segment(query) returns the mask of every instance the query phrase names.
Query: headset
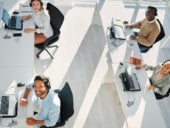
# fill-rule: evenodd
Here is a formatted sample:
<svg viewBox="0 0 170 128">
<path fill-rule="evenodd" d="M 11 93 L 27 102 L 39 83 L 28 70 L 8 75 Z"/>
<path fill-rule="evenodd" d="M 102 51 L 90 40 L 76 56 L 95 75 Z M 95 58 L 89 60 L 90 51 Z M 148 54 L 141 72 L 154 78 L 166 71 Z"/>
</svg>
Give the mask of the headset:
<svg viewBox="0 0 170 128">
<path fill-rule="evenodd" d="M 34 82 L 36 80 L 40 80 L 44 82 L 46 88 L 49 89 L 51 88 L 50 82 L 48 77 L 42 75 L 38 75 L 34 78 Z M 34 84 L 33 87 L 34 89 Z"/>
<path fill-rule="evenodd" d="M 170 59 L 166 60 L 162 63 L 163 66 L 166 62 L 170 61 Z M 170 72 L 169 73 L 170 75 Z"/>
<path fill-rule="evenodd" d="M 42 8 L 43 8 L 43 2 L 40 0 L 31 0 L 30 4 L 29 4 L 32 8 L 32 2 L 35 1 L 39 1 Z"/>
<path fill-rule="evenodd" d="M 156 8 L 152 6 L 148 6 L 148 9 L 153 9 L 154 11 L 154 15 L 157 16 L 158 15 L 157 12 L 157 8 Z"/>
</svg>

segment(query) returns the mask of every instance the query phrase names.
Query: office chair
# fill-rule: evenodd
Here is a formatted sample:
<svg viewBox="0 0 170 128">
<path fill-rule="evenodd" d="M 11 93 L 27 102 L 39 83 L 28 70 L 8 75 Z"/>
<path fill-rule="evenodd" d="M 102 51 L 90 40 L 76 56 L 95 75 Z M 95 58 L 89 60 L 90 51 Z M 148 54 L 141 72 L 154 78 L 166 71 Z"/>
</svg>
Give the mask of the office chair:
<svg viewBox="0 0 170 128">
<path fill-rule="evenodd" d="M 163 26 L 159 20 L 160 19 L 156 19 L 158 22 L 160 26 L 160 32 L 152 46 L 148 47 L 145 46 L 138 43 L 141 53 L 145 53 L 149 51 L 150 47 L 151 49 L 153 45 L 158 42 L 165 37 L 165 34 Z"/>
<path fill-rule="evenodd" d="M 61 105 L 61 109 L 60 107 L 61 112 L 60 115 L 60 119 L 61 121 L 57 123 L 55 124 L 57 125 L 50 127 L 42 126 L 39 128 L 55 128 L 59 127 L 64 126 L 66 121 L 74 114 L 74 110 L 73 95 L 71 89 L 67 81 L 64 86 L 61 90 L 57 89 L 53 91 L 56 93 L 58 93 L 59 99 L 60 97 Z"/>
<path fill-rule="evenodd" d="M 60 29 L 62 25 L 64 20 L 64 16 L 57 7 L 56 7 L 50 3 L 47 3 L 47 8 L 46 8 L 48 11 L 50 18 L 50 23 L 52 27 L 53 31 L 53 36 L 49 37 L 45 42 L 39 44 L 35 44 L 35 47 L 41 50 L 37 53 L 36 57 L 37 56 L 38 59 L 40 55 L 44 50 L 50 55 L 50 57 L 53 59 L 54 58 L 52 54 L 49 52 L 48 48 L 53 48 L 51 47 L 58 48 L 58 46 L 56 45 L 51 45 L 54 43 L 59 39 L 60 33 Z"/>
</svg>

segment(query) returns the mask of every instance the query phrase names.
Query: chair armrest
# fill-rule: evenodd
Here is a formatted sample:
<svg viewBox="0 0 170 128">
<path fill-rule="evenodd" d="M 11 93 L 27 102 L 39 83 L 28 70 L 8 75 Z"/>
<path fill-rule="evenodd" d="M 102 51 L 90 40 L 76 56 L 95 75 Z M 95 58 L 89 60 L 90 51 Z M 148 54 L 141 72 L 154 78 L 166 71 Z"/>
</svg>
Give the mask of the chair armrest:
<svg viewBox="0 0 170 128">
<path fill-rule="evenodd" d="M 54 35 L 48 38 L 44 43 L 44 47 L 45 47 L 53 43 L 59 39 L 60 34 L 54 34 Z"/>
<path fill-rule="evenodd" d="M 61 91 L 59 89 L 55 89 L 54 91 L 55 93 L 59 93 Z"/>
</svg>

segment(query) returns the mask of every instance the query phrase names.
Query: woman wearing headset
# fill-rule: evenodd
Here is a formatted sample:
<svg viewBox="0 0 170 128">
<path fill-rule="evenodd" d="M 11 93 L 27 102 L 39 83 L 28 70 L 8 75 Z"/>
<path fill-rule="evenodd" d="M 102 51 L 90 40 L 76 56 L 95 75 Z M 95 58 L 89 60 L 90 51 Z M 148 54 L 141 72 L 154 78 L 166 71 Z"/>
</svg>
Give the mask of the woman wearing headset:
<svg viewBox="0 0 170 128">
<path fill-rule="evenodd" d="M 139 65 L 136 66 L 136 69 L 140 69 L 145 68 L 146 70 L 150 70 L 153 71 L 153 72 L 150 78 L 150 83 L 152 84 L 146 85 L 146 88 L 149 90 L 154 90 L 154 91 L 156 98 L 157 99 L 161 99 L 165 97 L 169 96 L 170 90 L 170 60 L 166 60 L 163 64 L 158 64 L 155 66 L 149 66 L 145 64 Z"/>
<path fill-rule="evenodd" d="M 36 44 L 42 43 L 48 39 L 49 37 L 53 35 L 53 31 L 50 24 L 50 17 L 47 12 L 43 9 L 43 4 L 41 0 L 31 0 L 30 6 L 32 7 L 32 15 L 24 16 L 22 16 L 22 20 L 24 21 L 29 19 L 32 18 L 34 25 L 35 23 L 35 28 L 26 28 L 25 27 L 24 32 L 29 33 L 33 33 L 31 32 L 35 33 L 34 42 Z"/>
</svg>

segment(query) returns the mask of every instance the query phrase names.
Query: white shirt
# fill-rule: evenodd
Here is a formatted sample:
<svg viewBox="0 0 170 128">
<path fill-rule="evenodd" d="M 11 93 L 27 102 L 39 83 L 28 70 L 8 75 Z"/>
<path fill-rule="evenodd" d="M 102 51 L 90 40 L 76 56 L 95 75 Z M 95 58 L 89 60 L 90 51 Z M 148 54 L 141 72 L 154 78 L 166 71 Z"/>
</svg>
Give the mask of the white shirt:
<svg viewBox="0 0 170 128">
<path fill-rule="evenodd" d="M 51 26 L 50 23 L 50 16 L 47 14 L 49 13 L 47 13 L 43 10 L 38 13 L 36 13 L 33 11 L 32 15 L 33 23 L 39 28 L 36 29 L 37 33 L 42 33 L 48 38 L 53 35 L 53 31 Z"/>
</svg>

